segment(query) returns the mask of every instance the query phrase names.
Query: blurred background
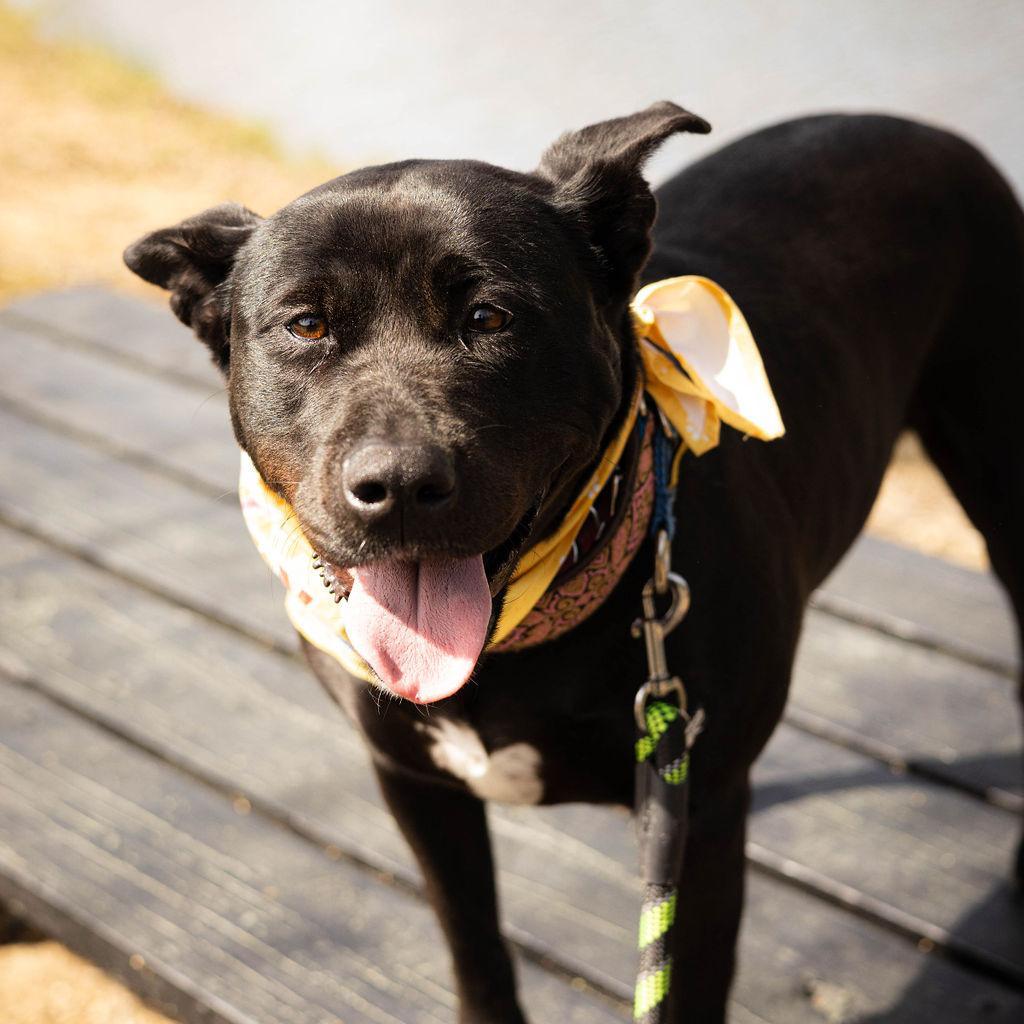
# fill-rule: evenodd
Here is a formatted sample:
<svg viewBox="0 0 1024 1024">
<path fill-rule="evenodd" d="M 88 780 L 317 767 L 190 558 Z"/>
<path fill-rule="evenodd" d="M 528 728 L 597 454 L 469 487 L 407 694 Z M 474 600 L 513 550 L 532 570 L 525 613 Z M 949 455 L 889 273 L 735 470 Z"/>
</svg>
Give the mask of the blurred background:
<svg viewBox="0 0 1024 1024">
<path fill-rule="evenodd" d="M 650 172 L 657 181 L 685 161 L 758 126 L 808 110 L 877 109 L 913 115 L 954 127 L 985 146 L 1019 184 L 1024 180 L 1024 136 L 1012 130 L 1021 102 L 1020 62 L 1024 13 L 1016 0 L 938 0 L 893 2 L 826 0 L 715 0 L 636 0 L 628 4 L 606 0 L 492 0 L 484 5 L 456 0 L 312 0 L 287 4 L 274 0 L 181 0 L 173 4 L 108 0 L 25 0 L 18 6 L 42 12 L 47 35 L 96 41 L 156 74 L 174 95 L 267 125 L 287 153 L 315 151 L 344 166 L 408 157 L 468 156 L 524 170 L 533 166 L 542 148 L 563 130 L 670 97 L 691 107 L 716 126 L 713 138 L 679 140 L 656 157 Z"/>
<path fill-rule="evenodd" d="M 656 183 L 696 157 L 756 127 L 791 116 L 826 110 L 885 110 L 951 127 L 981 146 L 1022 192 L 1024 185 L 1024 76 L 1024 4 L 1019 0 L 759 0 L 590 2 L 355 0 L 175 0 L 17 0 L 0 6 L 0 304 L 30 292 L 96 281 L 140 294 L 146 288 L 121 268 L 120 251 L 135 236 L 230 198 L 266 214 L 327 177 L 363 164 L 410 157 L 473 157 L 527 170 L 559 132 L 670 97 L 712 121 L 711 137 L 673 139 L 653 160 L 649 174 Z M 970 567 L 985 567 L 982 545 L 910 437 L 902 441 L 869 528 L 878 534 Z M 10 992 L 12 970 L 38 981 L 36 970 L 64 970 L 63 953 L 42 968 L 10 946 L 0 957 L 0 991 Z M 84 1010 L 44 1012 L 20 1000 L 0 1009 L 0 1022 L 85 1021 Z M 116 1010 L 118 1021 L 150 1019 L 137 1007 Z"/>
</svg>

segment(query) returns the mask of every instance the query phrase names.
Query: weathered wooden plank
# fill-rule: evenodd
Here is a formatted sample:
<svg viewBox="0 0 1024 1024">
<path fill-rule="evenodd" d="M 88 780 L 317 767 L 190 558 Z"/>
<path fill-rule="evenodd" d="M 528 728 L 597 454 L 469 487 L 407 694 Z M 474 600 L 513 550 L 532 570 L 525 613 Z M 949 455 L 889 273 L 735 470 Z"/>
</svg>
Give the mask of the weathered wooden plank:
<svg viewBox="0 0 1024 1024">
<path fill-rule="evenodd" d="M 952 651 L 976 663 L 1006 673 L 1015 673 L 1018 665 L 1017 632 L 1003 592 L 990 575 L 973 572 L 878 539 L 862 538 L 814 599 L 820 608 L 914 641 Z M 218 388 L 221 383 L 202 346 L 158 303 L 149 304 L 99 288 L 79 288 L 27 297 L 0 311 L 0 350 L 6 340 L 4 327 L 29 329 L 35 338 L 59 338 L 65 348 L 78 338 L 85 353 L 103 354 L 139 368 L 146 375 L 158 374 L 181 380 L 185 385 Z M 182 394 L 179 409 L 165 402 L 155 402 L 150 414 L 165 424 L 170 438 L 185 430 L 183 411 L 194 407 L 194 395 Z M 233 450 L 222 429 L 209 436 L 223 450 L 221 454 L 204 454 L 194 468 L 201 476 L 205 465 L 231 456 Z M 23 337 L 14 347 L 24 359 L 46 365 L 47 359 L 25 348 Z M 137 445 L 132 432 L 122 429 L 113 436 L 128 446 Z M 12 393 L 34 403 L 37 397 L 22 387 Z M 101 408 L 85 423 L 100 424 L 105 418 Z M 133 384 L 143 396 L 149 386 L 141 379 Z M 84 411 L 90 399 L 88 389 L 81 397 Z M 220 487 L 221 476 L 206 478 Z M 44 388 L 39 395 L 41 405 L 46 405 Z M 6 391 L 0 377 L 0 395 Z M 92 371 L 102 376 L 102 366 Z"/>
<path fill-rule="evenodd" d="M 814 609 L 808 615 L 796 664 L 788 716 L 811 730 L 871 750 L 893 763 L 908 763 L 925 772 L 973 790 L 1012 810 L 1024 810 L 1024 762 L 1021 725 L 1017 696 L 1002 674 L 979 668 L 871 630 L 860 629 Z"/>
<path fill-rule="evenodd" d="M 52 554 L 39 544 L 6 531 L 0 537 L 4 561 L 2 604 L 15 616 L 3 647 L 8 671 L 33 672 L 47 689 L 220 785 L 237 790 L 297 828 L 405 877 L 413 877 L 407 854 L 368 777 L 360 743 L 340 721 L 314 683 L 285 658 L 259 648 L 148 595 L 98 571 Z M 637 894 L 632 843 L 623 815 L 588 807 L 495 812 L 505 909 L 514 933 L 534 948 L 551 953 L 624 994 L 633 968 L 631 927 Z M 743 946 L 747 965 L 736 998 L 767 1020 L 795 1021 L 815 1019 L 794 983 L 794 970 L 819 979 L 825 990 L 856 993 L 856 1001 L 893 998 L 923 964 L 900 944 L 837 912 L 755 878 L 752 882 L 751 915 Z M 779 779 L 794 775 L 793 794 L 779 804 L 783 811 L 814 795 L 818 777 L 804 778 L 807 766 L 798 758 L 768 778 L 778 796 Z M 863 979 L 881 969 L 892 984 L 869 995 Z M 970 871 L 992 878 L 994 858 L 970 861 Z M 772 844 L 790 819 L 774 817 L 771 833 L 757 839 Z M 863 845 L 878 845 L 870 815 L 865 816 Z M 909 786 L 906 800 L 932 796 L 934 788 Z M 843 961 L 838 936 L 846 935 L 857 955 Z M 885 950 L 883 965 L 863 961 L 865 949 Z M 950 977 L 950 985 L 981 998 L 965 980 Z M 789 929 L 781 946 L 775 933 L 781 918 Z M 787 1006 L 777 1017 L 763 1011 L 767 1004 Z M 831 779 L 830 762 L 824 754 L 819 774 Z M 876 767 L 862 758 L 853 758 L 861 771 Z M 822 843 L 827 846 L 830 833 L 826 814 Z M 884 849 L 878 853 L 891 873 L 891 860 Z M 984 823 L 998 812 L 982 808 Z M 947 836 L 942 850 L 958 849 Z M 782 842 L 787 855 L 800 852 Z"/>
<path fill-rule="evenodd" d="M 149 988 L 163 989 L 161 1002 L 190 1012 L 204 1006 L 210 1019 L 253 1024 L 308 1024 L 312 1021 L 385 1024 L 449 1021 L 454 1003 L 435 923 L 424 904 L 289 832 L 214 791 L 33 693 L 0 680 L 0 699 L 6 711 L 0 720 L 0 890 L 41 911 L 48 924 L 132 984 L 144 963 Z M 604 1000 L 526 964 L 526 989 L 538 1018 L 584 1022 L 622 1019 Z"/>
<path fill-rule="evenodd" d="M 892 635 L 955 653 L 975 663 L 1014 676 L 1019 670 L 1018 630 L 1005 594 L 991 574 L 978 573 L 876 538 L 862 537 L 816 595 L 815 604 L 821 609 L 880 628 Z"/>
<path fill-rule="evenodd" d="M 232 494 L 216 503 L 156 471 L 134 466 L 0 409 L 0 433 L 11 440 L 0 452 L 0 514 L 84 553 L 97 561 L 252 634 L 284 646 L 294 646 L 293 634 L 282 613 L 279 593 L 246 537 Z M 923 763 L 965 787 L 988 793 L 1008 806 L 1020 806 L 1019 717 L 1012 688 L 1002 676 L 812 611 L 797 664 L 790 715 L 812 716 L 849 733 L 853 743 L 873 748 L 892 760 Z"/>
<path fill-rule="evenodd" d="M 0 324 L 0 398 L 118 453 L 141 455 L 169 467 L 214 495 L 230 490 L 238 475 L 238 449 L 231 435 L 224 389 L 218 382 L 201 391 L 121 364 L 100 360 L 91 352 L 62 346 L 46 336 Z"/>
<path fill-rule="evenodd" d="M 907 947 L 893 944 L 891 933 L 874 928 L 855 914 L 843 914 L 823 920 L 824 906 L 815 909 L 791 900 L 791 891 L 758 871 L 749 874 L 736 994 L 764 1020 L 801 1021 L 857 1021 L 896 1024 L 984 1021 L 987 1013 L 1012 1020 L 1024 1007 L 1019 996 L 998 985 L 976 993 L 961 987 L 967 977 L 977 983 L 978 976 L 966 972 L 956 981 L 947 972 L 954 966 L 939 956 L 924 955 L 910 978 L 905 976 Z M 517 815 L 557 819 L 557 827 L 586 848 L 620 863 L 627 863 L 632 850 L 627 833 L 613 827 L 606 811 L 579 805 L 554 809 L 516 810 Z"/>
<path fill-rule="evenodd" d="M 232 492 L 215 502 L 156 473 L 129 465 L 112 456 L 25 421 L 0 408 L 0 434 L 6 441 L 0 448 L 0 515 L 59 544 L 69 546 L 115 571 L 133 576 L 215 617 L 284 645 L 294 647 L 294 634 L 283 615 L 276 586 L 246 538 L 236 496 Z"/>
<path fill-rule="evenodd" d="M 857 753 L 784 726 L 778 730 L 755 769 L 756 789 L 751 837 L 755 844 L 775 854 L 772 864 L 784 859 L 828 878 L 832 890 L 852 889 L 851 905 L 878 904 L 879 910 L 897 925 L 903 918 L 910 929 L 963 952 L 964 957 L 986 962 L 1024 987 L 1024 914 L 1010 887 L 1010 871 L 1020 834 L 1020 819 L 950 789 L 921 783 L 911 775 L 894 773 Z"/>
<path fill-rule="evenodd" d="M 148 303 L 99 287 L 86 286 L 25 296 L 0 310 L 0 324 L 22 327 L 60 339 L 65 346 L 86 349 L 128 365 L 134 365 L 201 388 L 216 386 L 220 379 L 206 349 L 172 314 L 156 292 L 157 301 Z"/>
</svg>

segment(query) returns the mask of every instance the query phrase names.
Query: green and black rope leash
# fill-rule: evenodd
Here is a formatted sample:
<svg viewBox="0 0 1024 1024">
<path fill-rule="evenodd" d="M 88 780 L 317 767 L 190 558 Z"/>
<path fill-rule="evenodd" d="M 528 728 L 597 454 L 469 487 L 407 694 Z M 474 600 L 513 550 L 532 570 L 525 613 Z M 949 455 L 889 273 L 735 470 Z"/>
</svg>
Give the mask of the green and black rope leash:
<svg viewBox="0 0 1024 1024">
<path fill-rule="evenodd" d="M 655 573 L 642 590 L 643 616 L 634 624 L 633 635 L 644 637 L 649 677 L 636 693 L 634 712 L 637 726 L 635 807 L 643 885 L 643 895 L 638 942 L 640 958 L 634 1000 L 634 1021 L 640 1024 L 666 1024 L 672 976 L 671 946 L 677 913 L 678 887 L 687 833 L 690 750 L 703 725 L 703 709 L 690 716 L 683 682 L 668 672 L 664 638 L 681 622 L 689 607 L 689 590 L 685 580 L 670 571 L 671 539 L 675 525 L 672 513 L 673 490 L 669 482 L 669 467 L 679 442 L 655 414 L 654 452 L 656 499 L 651 528 L 656 540 Z M 670 602 L 666 613 L 658 615 L 657 602 L 667 597 Z"/>
</svg>

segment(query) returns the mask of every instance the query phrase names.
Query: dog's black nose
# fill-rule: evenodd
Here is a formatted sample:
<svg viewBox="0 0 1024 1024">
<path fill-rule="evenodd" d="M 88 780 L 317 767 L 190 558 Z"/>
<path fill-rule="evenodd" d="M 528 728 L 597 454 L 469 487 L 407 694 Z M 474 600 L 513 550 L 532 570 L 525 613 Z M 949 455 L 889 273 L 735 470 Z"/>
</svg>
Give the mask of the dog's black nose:
<svg viewBox="0 0 1024 1024">
<path fill-rule="evenodd" d="M 449 455 L 435 445 L 395 444 L 369 440 L 348 455 L 342 466 L 342 485 L 347 503 L 366 523 L 381 519 L 398 509 L 406 519 L 440 512 L 450 505 L 455 495 L 456 479 L 453 462 Z"/>
</svg>

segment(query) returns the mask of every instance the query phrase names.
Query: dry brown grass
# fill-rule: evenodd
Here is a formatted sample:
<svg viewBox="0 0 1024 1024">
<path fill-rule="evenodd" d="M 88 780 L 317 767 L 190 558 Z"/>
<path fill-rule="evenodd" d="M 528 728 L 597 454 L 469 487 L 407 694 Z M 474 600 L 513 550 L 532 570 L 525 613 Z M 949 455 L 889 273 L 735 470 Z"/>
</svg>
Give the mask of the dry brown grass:
<svg viewBox="0 0 1024 1024">
<path fill-rule="evenodd" d="M 974 569 L 986 569 L 989 563 L 983 540 L 967 518 L 943 479 L 923 452 L 917 438 L 905 434 L 898 445 L 867 525 L 867 532 Z"/>
<path fill-rule="evenodd" d="M 127 243 L 147 230 L 171 223 L 230 198 L 266 214 L 338 171 L 322 160 L 285 158 L 263 129 L 196 109 L 169 96 L 151 76 L 91 46 L 45 41 L 37 35 L 31 18 L 0 6 L 0 239 L 0 301 L 19 293 L 91 280 L 143 290 L 121 265 L 120 254 Z"/>
</svg>

